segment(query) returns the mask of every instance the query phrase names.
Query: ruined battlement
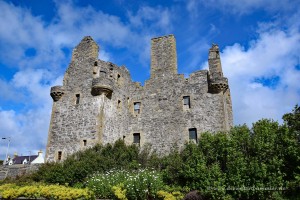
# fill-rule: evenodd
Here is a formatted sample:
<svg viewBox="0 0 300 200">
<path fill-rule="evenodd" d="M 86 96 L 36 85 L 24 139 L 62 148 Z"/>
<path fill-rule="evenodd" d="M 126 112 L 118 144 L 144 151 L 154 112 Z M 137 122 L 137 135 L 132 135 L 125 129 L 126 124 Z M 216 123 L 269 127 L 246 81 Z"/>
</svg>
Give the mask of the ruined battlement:
<svg viewBox="0 0 300 200">
<path fill-rule="evenodd" d="M 165 77 L 167 78 L 177 74 L 177 58 L 176 47 L 176 43 L 174 35 L 169 35 L 167 36 L 159 37 L 151 39 L 151 78 L 160 77 Z"/>
<path fill-rule="evenodd" d="M 151 39 L 151 78 L 145 82 L 144 86 L 137 82 L 133 82 L 128 69 L 124 66 L 120 67 L 110 62 L 103 61 L 98 59 L 99 45 L 90 37 L 85 37 L 74 49 L 71 62 L 65 73 L 62 86 L 55 86 L 51 88 L 50 94 L 53 99 L 53 103 L 46 155 L 46 161 L 59 161 L 64 159 L 69 155 L 75 152 L 92 146 L 98 143 L 105 144 L 114 142 L 118 139 L 123 139 L 128 145 L 133 143 L 143 148 L 144 144 L 149 144 L 152 150 L 160 154 L 168 153 L 175 146 L 181 147 L 188 141 L 197 142 L 201 137 L 201 133 L 208 131 L 212 132 L 229 130 L 232 125 L 232 113 L 230 92 L 227 78 L 223 75 L 218 45 L 213 45 L 208 54 L 209 70 L 200 70 L 194 72 L 187 78 L 177 72 L 177 62 L 176 43 L 174 35 L 168 35 Z"/>
</svg>

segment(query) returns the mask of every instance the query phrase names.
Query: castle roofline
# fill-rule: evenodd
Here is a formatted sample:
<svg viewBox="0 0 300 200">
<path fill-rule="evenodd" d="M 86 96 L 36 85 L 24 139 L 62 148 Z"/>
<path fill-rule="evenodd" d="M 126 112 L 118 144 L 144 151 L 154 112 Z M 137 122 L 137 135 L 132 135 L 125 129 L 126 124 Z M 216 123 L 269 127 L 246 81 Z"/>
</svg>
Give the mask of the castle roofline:
<svg viewBox="0 0 300 200">
<path fill-rule="evenodd" d="M 174 36 L 173 34 L 169 34 L 169 35 L 160 36 L 156 37 L 154 37 L 150 40 L 155 40 L 163 38 L 171 37 L 175 37 Z"/>
</svg>

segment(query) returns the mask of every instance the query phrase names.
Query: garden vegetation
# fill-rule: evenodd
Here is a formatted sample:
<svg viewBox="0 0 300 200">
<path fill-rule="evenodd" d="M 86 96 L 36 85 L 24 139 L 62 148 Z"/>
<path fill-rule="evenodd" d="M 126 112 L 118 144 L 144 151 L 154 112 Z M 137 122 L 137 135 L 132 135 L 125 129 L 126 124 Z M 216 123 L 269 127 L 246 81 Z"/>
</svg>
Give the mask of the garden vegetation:
<svg viewBox="0 0 300 200">
<path fill-rule="evenodd" d="M 251 129 L 244 125 L 236 126 L 227 133 L 202 133 L 197 144 L 190 143 L 180 150 L 176 148 L 167 156 L 160 157 L 146 147 L 141 151 L 136 145 L 126 146 L 122 140 L 118 140 L 115 144 L 99 145 L 81 152 L 76 153 L 68 157 L 64 162 L 56 163 L 47 163 L 41 166 L 38 171 L 30 175 L 19 177 L 15 180 L 5 180 L 0 188 L 0 195 L 5 198 L 11 198 L 7 193 L 19 196 L 35 195 L 27 191 L 36 191 L 36 195 L 47 197 L 48 193 L 43 194 L 47 187 L 59 187 L 67 193 L 65 199 L 82 199 L 101 198 L 129 200 L 163 199 L 174 200 L 183 199 L 188 192 L 197 190 L 201 195 L 203 199 L 289 199 L 300 199 L 300 108 L 297 104 L 292 112 L 283 116 L 284 123 L 282 125 L 272 120 L 264 119 L 254 123 Z M 33 188 L 27 188 L 33 183 Z M 15 192 L 6 192 L 11 190 Z"/>
</svg>

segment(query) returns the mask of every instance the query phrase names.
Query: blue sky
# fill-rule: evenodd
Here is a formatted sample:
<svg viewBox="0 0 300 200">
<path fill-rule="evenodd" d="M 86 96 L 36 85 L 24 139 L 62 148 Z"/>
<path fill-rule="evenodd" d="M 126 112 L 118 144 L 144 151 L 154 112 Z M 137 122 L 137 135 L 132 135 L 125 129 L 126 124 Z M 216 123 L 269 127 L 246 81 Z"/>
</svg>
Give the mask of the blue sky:
<svg viewBox="0 0 300 200">
<path fill-rule="evenodd" d="M 47 138 L 52 102 L 49 92 L 52 85 L 61 85 L 64 73 L 70 61 L 72 49 L 77 45 L 84 36 L 91 35 L 100 46 L 99 58 L 121 65 L 125 65 L 129 70 L 134 81 L 144 82 L 150 75 L 150 38 L 174 33 L 177 43 L 178 67 L 179 73 L 187 75 L 194 71 L 207 68 L 208 50 L 213 42 L 219 44 L 224 74 L 229 80 L 232 98 L 235 125 L 245 123 L 249 125 L 262 118 L 271 118 L 282 123 L 281 117 L 285 113 L 289 112 L 300 100 L 300 0 L 178 0 L 150 1 L 116 0 L 106 1 L 102 0 L 86 1 L 73 0 L 65 1 L 35 0 L 17 1 L 0 0 L 0 137 L 11 137 L 10 155 L 16 152 L 20 155 L 27 155 L 30 151 L 35 153 L 40 149 L 45 149 Z M 4 158 L 6 150 L 7 141 L 0 140 L 0 159 Z"/>
</svg>

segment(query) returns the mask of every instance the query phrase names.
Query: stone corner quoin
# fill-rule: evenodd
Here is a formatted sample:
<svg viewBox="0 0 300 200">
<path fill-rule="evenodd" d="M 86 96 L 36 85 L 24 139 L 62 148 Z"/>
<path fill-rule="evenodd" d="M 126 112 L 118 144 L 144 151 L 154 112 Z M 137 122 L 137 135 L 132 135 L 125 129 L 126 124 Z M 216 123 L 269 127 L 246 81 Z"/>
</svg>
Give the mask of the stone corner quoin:
<svg viewBox="0 0 300 200">
<path fill-rule="evenodd" d="M 181 148 L 186 142 L 191 141 L 197 142 L 202 132 L 208 131 L 213 132 L 229 130 L 233 123 L 232 106 L 228 81 L 223 75 L 218 45 L 213 44 L 209 51 L 208 63 L 210 70 L 200 70 L 194 72 L 187 78 L 177 72 L 177 62 L 176 43 L 174 35 L 168 35 L 151 39 L 151 78 L 146 81 L 144 86 L 132 81 L 128 69 L 116 65 L 110 62 L 103 61 L 98 59 L 99 46 L 90 36 L 84 37 L 80 43 L 74 48 L 71 61 L 65 73 L 62 86 L 55 86 L 51 88 L 50 94 L 53 99 L 53 104 L 46 153 L 46 162 L 63 160 L 69 155 L 75 152 L 95 145 L 99 143 L 103 144 L 112 143 L 119 139 L 124 140 L 126 144 L 135 144 L 142 147 L 147 144 L 160 155 L 168 153 L 172 148 L 177 147 Z"/>
</svg>

